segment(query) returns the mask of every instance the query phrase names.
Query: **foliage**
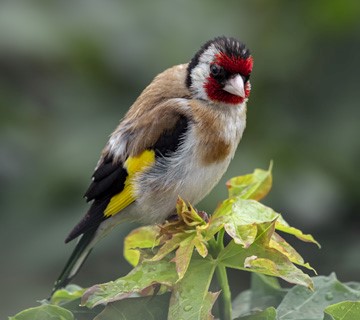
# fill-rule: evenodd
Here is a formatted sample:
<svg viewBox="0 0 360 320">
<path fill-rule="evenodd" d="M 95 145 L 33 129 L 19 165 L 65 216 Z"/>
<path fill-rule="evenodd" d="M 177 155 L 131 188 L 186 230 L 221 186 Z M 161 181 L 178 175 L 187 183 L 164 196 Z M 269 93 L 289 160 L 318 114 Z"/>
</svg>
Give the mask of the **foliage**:
<svg viewBox="0 0 360 320">
<path fill-rule="evenodd" d="M 95 285 L 85 290 L 73 285 L 57 291 L 50 300 L 39 307 L 26 310 L 9 319 L 32 319 L 35 313 L 39 319 L 79 319 L 84 315 L 89 318 L 91 312 L 93 319 L 132 319 L 137 318 L 150 319 L 213 319 L 212 309 L 217 297 L 221 296 L 219 304 L 219 317 L 226 320 L 237 319 L 323 319 L 324 314 L 335 319 L 356 319 L 351 315 L 356 313 L 360 305 L 355 301 L 360 299 L 360 284 L 342 285 L 335 276 L 310 278 L 301 268 L 314 270 L 287 241 L 280 236 L 279 232 L 290 234 L 303 241 L 319 245 L 314 238 L 289 225 L 280 214 L 259 202 L 270 190 L 272 183 L 271 165 L 269 170 L 256 170 L 251 174 L 231 179 L 227 184 L 229 192 L 229 198 L 222 202 L 210 217 L 205 213 L 197 210 L 180 198 L 176 204 L 177 216 L 161 225 L 141 227 L 131 232 L 125 240 L 124 256 L 134 267 L 130 274 L 111 282 Z M 242 293 L 231 302 L 231 295 L 225 268 L 254 272 L 251 289 Z M 290 289 L 281 288 L 276 278 L 267 276 L 274 276 L 296 285 Z M 221 290 L 214 292 L 210 290 L 215 274 Z M 223 238 L 225 233 L 232 239 L 227 244 Z M 77 307 L 81 298 L 81 307 Z M 354 302 L 342 302 L 348 300 Z"/>
</svg>

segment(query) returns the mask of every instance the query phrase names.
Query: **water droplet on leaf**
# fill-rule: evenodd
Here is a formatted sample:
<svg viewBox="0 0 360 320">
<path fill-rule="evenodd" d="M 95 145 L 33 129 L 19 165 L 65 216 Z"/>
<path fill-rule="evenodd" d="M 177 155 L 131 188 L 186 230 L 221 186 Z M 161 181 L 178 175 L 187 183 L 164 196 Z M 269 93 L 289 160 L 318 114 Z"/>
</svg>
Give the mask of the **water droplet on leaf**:
<svg viewBox="0 0 360 320">
<path fill-rule="evenodd" d="M 327 292 L 325 295 L 325 299 L 328 301 L 334 300 L 332 299 L 334 298 L 332 293 L 331 292 Z"/>
<path fill-rule="evenodd" d="M 185 310 L 186 312 L 189 311 L 193 309 L 193 306 L 189 305 L 185 306 L 184 306 L 183 310 L 184 308 L 184 312 Z"/>
</svg>

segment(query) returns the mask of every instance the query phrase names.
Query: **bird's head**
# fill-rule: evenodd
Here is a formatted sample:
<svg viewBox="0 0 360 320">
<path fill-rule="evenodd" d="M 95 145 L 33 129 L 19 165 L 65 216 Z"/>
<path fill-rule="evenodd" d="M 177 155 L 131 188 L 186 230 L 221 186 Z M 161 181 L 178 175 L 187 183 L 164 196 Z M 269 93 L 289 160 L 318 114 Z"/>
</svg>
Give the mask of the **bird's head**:
<svg viewBox="0 0 360 320">
<path fill-rule="evenodd" d="M 233 38 L 223 37 L 218 37 L 204 44 L 192 59 L 188 66 L 186 84 L 196 98 L 213 102 L 234 105 L 240 104 L 247 100 L 250 94 L 251 87 L 249 79 L 253 65 L 253 59 L 245 45 Z"/>
</svg>

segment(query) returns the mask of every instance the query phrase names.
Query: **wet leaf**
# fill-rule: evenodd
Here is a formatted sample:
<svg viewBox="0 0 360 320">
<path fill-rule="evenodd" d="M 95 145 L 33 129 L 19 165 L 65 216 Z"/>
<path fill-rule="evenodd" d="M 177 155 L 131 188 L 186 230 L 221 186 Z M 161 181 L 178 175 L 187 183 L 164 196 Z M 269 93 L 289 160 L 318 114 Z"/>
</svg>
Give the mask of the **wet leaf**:
<svg viewBox="0 0 360 320">
<path fill-rule="evenodd" d="M 54 305 L 43 305 L 25 310 L 12 317 L 9 317 L 9 320 L 35 320 L 33 319 L 40 320 L 74 320 L 75 318 L 71 312 L 61 307 Z"/>
<path fill-rule="evenodd" d="M 102 284 L 96 285 L 86 290 L 82 299 L 82 305 L 92 308 L 100 304 L 106 304 L 110 302 L 121 300 L 136 295 L 153 295 L 159 285 L 162 285 L 164 289 L 172 287 L 179 278 L 175 269 L 175 264 L 171 263 L 167 260 L 161 260 L 156 262 L 144 261 L 136 267 L 127 275 L 114 281 Z"/>
<path fill-rule="evenodd" d="M 346 300 L 358 300 L 360 295 L 360 291 L 353 289 L 337 280 L 335 274 L 332 274 L 327 277 L 323 276 L 313 277 L 314 287 L 314 291 L 307 290 L 305 287 L 300 286 L 296 286 L 290 289 L 288 293 L 280 304 L 277 309 L 278 319 L 281 320 L 317 319 L 322 320 L 324 316 L 323 310 L 334 303 Z"/>
<path fill-rule="evenodd" d="M 234 319 L 237 320 L 276 320 L 276 310 L 272 307 L 270 307 L 263 311 L 259 311 L 255 312 L 250 315 L 245 316 Z"/>
<path fill-rule="evenodd" d="M 208 291 L 216 266 L 213 261 L 208 258 L 202 258 L 197 255 L 195 255 L 190 264 L 188 270 L 182 279 L 176 283 L 173 289 L 170 301 L 169 315 L 168 320 L 176 320 L 181 319 L 194 320 L 213 319 L 211 312 L 212 307 L 219 293 L 212 293 Z"/>
<path fill-rule="evenodd" d="M 360 315 L 360 301 L 344 301 L 328 306 L 324 311 L 325 313 L 329 315 L 335 320 L 355 320 L 359 319 Z"/>
<path fill-rule="evenodd" d="M 120 320 L 147 319 L 166 320 L 168 312 L 170 294 L 165 294 L 160 296 L 146 297 L 132 298 L 114 302 L 108 304 L 102 312 L 93 319 L 95 320 Z"/>
<path fill-rule="evenodd" d="M 274 277 L 271 277 L 256 273 L 252 273 L 251 278 L 251 289 L 245 291 L 239 294 L 233 301 L 233 315 L 235 318 L 247 315 L 252 313 L 257 310 L 264 310 L 270 307 L 277 307 L 280 303 L 287 292 L 287 290 L 280 287 L 278 280 Z"/>
</svg>

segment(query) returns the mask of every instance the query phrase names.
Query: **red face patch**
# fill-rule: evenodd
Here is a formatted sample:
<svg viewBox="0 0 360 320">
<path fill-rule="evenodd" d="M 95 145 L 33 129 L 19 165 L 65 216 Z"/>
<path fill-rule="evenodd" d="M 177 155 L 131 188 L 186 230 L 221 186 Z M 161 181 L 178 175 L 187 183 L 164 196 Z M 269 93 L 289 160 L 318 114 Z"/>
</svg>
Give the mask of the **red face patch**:
<svg viewBox="0 0 360 320">
<path fill-rule="evenodd" d="M 244 76 L 249 76 L 252 70 L 253 64 L 253 59 L 251 56 L 247 59 L 239 58 L 232 56 L 228 56 L 220 52 L 215 58 L 214 62 L 224 68 L 228 72 L 232 74 L 240 74 Z M 222 85 L 214 78 L 211 75 L 204 84 L 204 88 L 209 98 L 214 101 L 218 101 L 224 103 L 237 105 L 243 102 L 244 98 L 232 94 L 222 89 Z M 250 94 L 250 83 L 246 82 L 244 87 L 246 99 Z"/>
<path fill-rule="evenodd" d="M 251 72 L 253 67 L 253 60 L 252 56 L 250 56 L 246 59 L 240 58 L 233 56 L 228 56 L 223 53 L 220 53 L 215 56 L 215 63 L 218 64 L 224 68 L 224 69 L 233 74 L 237 74 L 238 73 L 244 76 L 248 76 Z"/>
<path fill-rule="evenodd" d="M 206 92 L 209 98 L 214 101 L 217 101 L 229 104 L 233 104 L 236 105 L 241 103 L 245 100 L 242 97 L 235 95 L 223 90 L 221 85 L 218 82 L 218 81 L 211 77 L 210 76 L 204 86 Z M 250 85 L 248 81 L 245 85 L 245 94 L 246 98 L 248 98 L 250 94 Z"/>
</svg>

